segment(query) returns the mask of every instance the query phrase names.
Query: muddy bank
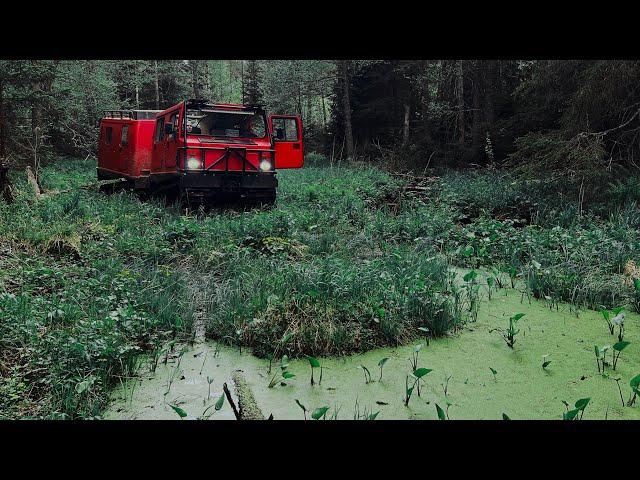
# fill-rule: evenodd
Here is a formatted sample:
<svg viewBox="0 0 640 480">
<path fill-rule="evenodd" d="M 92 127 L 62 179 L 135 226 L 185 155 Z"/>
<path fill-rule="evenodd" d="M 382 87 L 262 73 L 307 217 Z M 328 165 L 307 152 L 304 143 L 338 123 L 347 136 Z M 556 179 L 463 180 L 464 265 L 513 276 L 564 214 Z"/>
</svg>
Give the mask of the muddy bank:
<svg viewBox="0 0 640 480">
<path fill-rule="evenodd" d="M 178 419 L 169 404 L 178 405 L 195 419 L 221 395 L 223 382 L 232 383 L 234 370 L 241 369 L 259 410 L 267 418 L 271 413 L 275 419 L 304 419 L 304 413 L 297 401 L 308 409 L 307 418 L 315 408 L 328 406 L 327 418 L 351 419 L 379 412 L 376 419 L 437 419 L 436 404 L 448 412 L 450 419 L 501 419 L 503 412 L 513 419 L 561 419 L 565 401 L 572 405 L 580 398 L 591 397 L 584 419 L 640 419 L 640 407 L 623 407 L 614 377 L 621 377 L 620 384 L 626 401 L 629 395 L 629 380 L 640 372 L 640 316 L 627 312 L 625 340 L 632 342 L 621 355 L 616 371 L 604 376 L 598 374 L 593 346 L 616 343 L 599 313 L 585 310 L 577 317 L 563 304 L 559 311 L 549 309 L 544 302 L 521 303 L 519 292 L 507 289 L 494 294 L 492 300 L 482 302 L 477 322 L 469 324 L 457 335 L 426 342 L 418 356 L 418 366 L 433 370 L 422 378 L 420 396 L 414 391 L 408 406 L 404 403 L 406 377 L 410 370 L 415 344 L 394 348 L 380 349 L 349 357 L 320 359 L 323 366 L 322 384 L 318 384 L 319 371 L 315 372 L 315 385 L 310 385 L 311 369 L 308 360 L 291 360 L 287 370 L 296 376 L 268 388 L 272 375 L 281 369 L 275 361 L 272 373 L 268 374 L 268 361 L 257 359 L 248 353 L 207 343 L 185 353 L 177 368 L 177 359 L 159 367 L 155 375 L 145 375 L 115 392 L 113 404 L 104 418 Z M 518 312 L 524 313 L 514 349 L 510 349 L 494 327 L 506 327 L 509 317 Z M 210 419 L 234 419 L 234 414 L 226 401 L 222 407 Z M 381 381 L 378 363 L 382 358 L 388 358 L 383 368 Z M 367 382 L 361 365 L 371 373 L 371 381 Z M 550 362 L 546 369 L 541 368 L 545 358 Z"/>
</svg>

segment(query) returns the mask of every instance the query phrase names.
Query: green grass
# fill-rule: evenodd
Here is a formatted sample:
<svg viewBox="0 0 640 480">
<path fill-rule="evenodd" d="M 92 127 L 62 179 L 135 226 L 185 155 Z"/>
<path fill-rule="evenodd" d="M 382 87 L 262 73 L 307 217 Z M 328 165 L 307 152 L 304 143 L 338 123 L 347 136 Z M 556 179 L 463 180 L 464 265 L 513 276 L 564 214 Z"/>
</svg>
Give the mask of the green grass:
<svg viewBox="0 0 640 480">
<path fill-rule="evenodd" d="M 577 204 L 555 186 L 519 181 L 504 173 L 447 173 L 418 192 L 406 191 L 407 181 L 371 167 L 312 167 L 279 173 L 278 201 L 275 208 L 246 210 L 225 208 L 194 216 L 155 201 L 142 201 L 127 192 L 104 196 L 95 188 L 75 188 L 95 181 L 95 163 L 64 159 L 42 170 L 43 187 L 63 192 L 34 202 L 22 177 L 13 178 L 21 194 L 13 205 L 0 204 L 0 417 L 93 418 L 103 411 L 111 388 L 135 373 L 140 362 L 165 358 L 167 341 L 192 339 L 195 310 L 203 310 L 207 336 L 231 345 L 248 346 L 257 356 L 286 353 L 290 355 L 339 355 L 404 344 L 422 335 L 421 327 L 438 337 L 458 328 L 469 318 L 467 289 L 458 288 L 450 264 L 473 268 L 514 267 L 531 295 L 552 300 L 568 300 L 581 307 L 640 306 L 639 295 L 621 274 L 628 259 L 640 263 L 639 215 L 634 182 L 611 182 L 610 194 L 595 198 L 579 217 Z"/>
</svg>

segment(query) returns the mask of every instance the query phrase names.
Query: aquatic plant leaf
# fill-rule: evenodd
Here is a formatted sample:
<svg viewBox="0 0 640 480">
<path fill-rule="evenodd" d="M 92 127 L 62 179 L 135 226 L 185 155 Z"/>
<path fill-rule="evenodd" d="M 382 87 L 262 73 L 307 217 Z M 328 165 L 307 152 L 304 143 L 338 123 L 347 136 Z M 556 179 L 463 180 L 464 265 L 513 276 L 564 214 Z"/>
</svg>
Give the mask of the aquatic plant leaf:
<svg viewBox="0 0 640 480">
<path fill-rule="evenodd" d="M 381 368 L 386 364 L 389 359 L 388 357 L 384 357 L 386 358 L 382 358 L 378 363 L 378 366 Z"/>
<path fill-rule="evenodd" d="M 574 405 L 577 410 L 584 410 L 589 403 L 590 402 L 590 398 L 584 398 L 577 401 L 576 401 L 575 405 Z"/>
<path fill-rule="evenodd" d="M 216 411 L 220 410 L 224 404 L 225 396 L 223 393 L 216 402 L 214 407 Z"/>
<path fill-rule="evenodd" d="M 320 367 L 320 363 L 319 362 L 316 358 L 309 356 L 307 356 L 307 358 L 312 368 L 318 368 Z"/>
<path fill-rule="evenodd" d="M 640 375 L 637 375 L 631 379 L 630 384 L 631 388 L 636 389 L 638 389 L 640 386 Z"/>
<path fill-rule="evenodd" d="M 420 351 L 423 347 L 423 344 L 417 344 L 414 348 L 414 352 L 416 353 Z"/>
<path fill-rule="evenodd" d="M 526 315 L 523 313 L 516 313 L 512 318 L 514 322 L 516 322 L 518 321 Z"/>
<path fill-rule="evenodd" d="M 625 317 L 624 312 L 621 312 L 615 316 L 611 321 L 612 324 L 617 326 L 625 324 L 624 323 L 624 321 Z"/>
<path fill-rule="evenodd" d="M 434 370 L 431 369 L 423 368 L 419 368 L 413 371 L 413 375 L 417 378 L 421 378 Z"/>
<path fill-rule="evenodd" d="M 288 371 L 284 371 L 282 374 L 282 376 L 284 379 L 288 379 L 296 377 L 294 376 L 296 375 Z"/>
<path fill-rule="evenodd" d="M 177 406 L 173 405 L 168 405 L 180 416 L 178 417 L 183 418 L 187 417 L 187 413 L 184 410 Z"/>
<path fill-rule="evenodd" d="M 370 420 L 375 420 L 380 412 L 379 411 L 374 413 L 373 413 L 368 416 L 367 419 Z"/>
<path fill-rule="evenodd" d="M 477 272 L 473 270 L 471 270 L 471 271 L 464 275 L 463 279 L 465 282 L 469 282 L 473 280 L 477 277 Z"/>
<path fill-rule="evenodd" d="M 505 420 L 511 420 L 509 416 L 505 413 L 502 413 L 502 419 Z"/>
<path fill-rule="evenodd" d="M 435 404 L 436 409 L 439 420 L 446 420 L 446 415 L 443 409 L 437 404 Z"/>
<path fill-rule="evenodd" d="M 324 416 L 329 409 L 331 407 L 327 406 L 323 406 L 325 407 L 320 407 L 315 409 L 312 414 L 312 419 L 317 420 Z"/>
<path fill-rule="evenodd" d="M 542 365 L 542 368 L 545 369 L 550 365 L 551 361 L 549 360 L 545 361 L 544 361 Z"/>
<path fill-rule="evenodd" d="M 622 342 L 617 342 L 617 343 L 613 345 L 613 349 L 619 352 L 620 352 L 630 344 L 630 342 L 626 341 L 620 341 Z"/>
<path fill-rule="evenodd" d="M 494 376 L 497 375 L 497 371 L 491 367 L 489 367 L 489 368 Z"/>
<path fill-rule="evenodd" d="M 567 412 L 563 413 L 563 420 L 573 420 L 579 412 L 581 410 L 575 409 Z"/>
<path fill-rule="evenodd" d="M 284 355 L 281 359 L 280 363 L 281 369 L 286 370 L 289 364 L 289 360 L 287 355 Z"/>
</svg>

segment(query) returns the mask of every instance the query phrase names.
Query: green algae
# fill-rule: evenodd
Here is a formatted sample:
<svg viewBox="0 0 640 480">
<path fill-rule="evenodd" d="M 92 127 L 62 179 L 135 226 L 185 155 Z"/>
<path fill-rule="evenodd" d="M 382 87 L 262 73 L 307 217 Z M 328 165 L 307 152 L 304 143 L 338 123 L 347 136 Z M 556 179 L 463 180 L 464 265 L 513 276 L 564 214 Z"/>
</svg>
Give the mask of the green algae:
<svg viewBox="0 0 640 480">
<path fill-rule="evenodd" d="M 505 288 L 494 294 L 491 301 L 482 301 L 477 322 L 467 324 L 459 333 L 430 341 L 420 352 L 418 366 L 434 370 L 422 379 L 420 397 L 415 390 L 407 408 L 403 402 L 406 377 L 410 372 L 414 344 L 393 348 L 376 349 L 361 355 L 320 359 L 323 367 L 322 384 L 310 385 L 308 360 L 290 360 L 288 369 L 296 377 L 269 389 L 268 362 L 231 348 L 219 347 L 219 356 L 214 356 L 212 343 L 198 349 L 210 349 L 200 375 L 203 360 L 192 352 L 186 353 L 181 363 L 184 379 L 175 381 L 168 398 L 163 398 L 171 365 L 159 370 L 157 375 L 144 377 L 129 399 L 116 399 L 104 418 L 177 418 L 167 403 L 176 402 L 194 418 L 206 408 L 207 376 L 213 376 L 212 397 L 221 393 L 221 384 L 232 378 L 233 371 L 241 369 L 259 408 L 266 417 L 272 414 L 275 419 L 303 419 L 303 413 L 296 403 L 296 398 L 310 410 L 329 405 L 328 418 L 352 419 L 358 411 L 379 412 L 377 419 L 437 419 L 436 403 L 443 408 L 447 405 L 450 419 L 501 419 L 504 412 L 512 419 L 561 419 L 565 408 L 563 400 L 572 406 L 578 399 L 591 397 L 583 419 L 640 419 L 640 407 L 623 407 L 614 377 L 620 376 L 625 402 L 629 395 L 629 380 L 640 372 L 640 315 L 627 313 L 625 339 L 631 343 L 619 360 L 615 373 L 608 368 L 606 377 L 597 372 L 593 346 L 616 343 L 599 312 L 585 310 L 578 316 L 563 303 L 558 310 L 549 308 L 545 302 L 521 300 L 520 292 Z M 512 350 L 493 328 L 506 327 L 509 317 L 519 312 L 526 314 L 519 322 L 520 333 Z M 211 419 L 233 419 L 233 414 L 227 404 Z M 379 381 L 378 361 L 388 356 L 383 379 Z M 373 380 L 366 384 L 360 365 L 367 367 L 372 373 Z M 541 368 L 545 357 L 551 362 L 546 369 Z M 124 397 L 121 390 L 116 396 Z"/>
</svg>

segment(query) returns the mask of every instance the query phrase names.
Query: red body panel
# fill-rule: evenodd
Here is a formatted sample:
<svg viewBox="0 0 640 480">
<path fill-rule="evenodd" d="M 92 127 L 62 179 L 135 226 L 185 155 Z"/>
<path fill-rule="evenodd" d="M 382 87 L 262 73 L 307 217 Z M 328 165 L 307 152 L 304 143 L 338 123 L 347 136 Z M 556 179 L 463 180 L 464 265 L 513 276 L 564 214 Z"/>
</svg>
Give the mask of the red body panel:
<svg viewBox="0 0 640 480">
<path fill-rule="evenodd" d="M 155 126 L 155 120 L 114 119 L 109 118 L 102 120 L 100 127 L 100 138 L 98 152 L 98 167 L 114 174 L 132 178 L 141 176 L 144 170 L 149 170 L 151 161 L 153 131 Z M 127 138 L 124 146 L 122 140 L 123 130 L 126 126 Z M 110 127 L 111 131 L 111 142 L 107 144 L 107 131 Z"/>
<path fill-rule="evenodd" d="M 186 101 L 160 112 L 152 112 L 153 118 L 148 118 L 150 113 L 146 112 L 147 119 L 136 119 L 136 111 L 125 112 L 130 118 L 115 118 L 109 115 L 101 120 L 98 153 L 98 170 L 101 178 L 124 177 L 135 180 L 148 179 L 152 184 L 155 178 L 166 180 L 184 174 L 187 170 L 187 160 L 195 158 L 200 161 L 198 169 L 189 169 L 189 173 L 198 172 L 274 173 L 276 169 L 303 167 L 302 125 L 299 117 L 279 115 L 265 118 L 265 138 L 259 137 L 230 139 L 218 138 L 208 135 L 198 135 L 187 132 L 185 117 Z M 231 112 L 245 110 L 247 106 L 226 104 L 207 104 L 208 108 Z M 274 138 L 274 121 L 277 126 L 286 126 L 283 138 Z M 259 167 L 266 159 L 272 167 L 266 172 Z M 167 124 L 173 125 L 172 133 L 166 133 Z"/>
</svg>

